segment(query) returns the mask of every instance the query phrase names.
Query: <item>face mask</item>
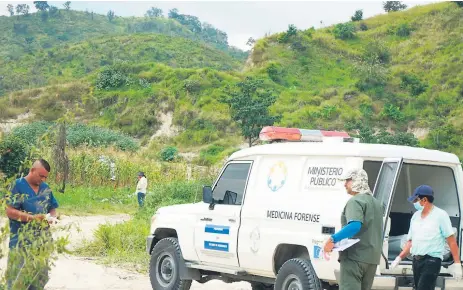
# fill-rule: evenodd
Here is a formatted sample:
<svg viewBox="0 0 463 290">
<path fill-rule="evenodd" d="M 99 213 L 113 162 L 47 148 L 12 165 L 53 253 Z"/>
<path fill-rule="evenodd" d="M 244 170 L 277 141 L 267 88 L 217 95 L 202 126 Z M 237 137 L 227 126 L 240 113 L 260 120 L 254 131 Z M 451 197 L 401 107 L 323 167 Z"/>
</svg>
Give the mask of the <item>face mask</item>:
<svg viewBox="0 0 463 290">
<path fill-rule="evenodd" d="M 421 205 L 420 205 L 419 201 L 418 201 L 414 203 L 414 207 L 418 210 L 422 210 L 424 207 Z"/>
</svg>

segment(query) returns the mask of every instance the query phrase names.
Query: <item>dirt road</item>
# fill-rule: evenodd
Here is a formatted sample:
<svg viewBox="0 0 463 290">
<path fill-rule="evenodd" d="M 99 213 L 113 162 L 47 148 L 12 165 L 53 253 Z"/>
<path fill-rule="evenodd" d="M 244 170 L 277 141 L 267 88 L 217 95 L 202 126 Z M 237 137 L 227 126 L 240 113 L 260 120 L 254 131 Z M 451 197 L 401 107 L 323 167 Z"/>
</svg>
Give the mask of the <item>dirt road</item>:
<svg viewBox="0 0 463 290">
<path fill-rule="evenodd" d="M 62 255 L 55 263 L 50 274 L 50 280 L 45 289 L 48 290 L 65 290 L 63 289 L 75 290 L 79 289 L 96 290 L 122 289 L 129 290 L 152 290 L 148 276 L 115 267 L 109 267 L 101 265 L 90 258 L 85 258 L 66 255 Z M 70 233 L 71 249 L 78 245 L 84 241 L 92 238 L 93 232 L 100 224 L 108 222 L 112 224 L 125 221 L 131 218 L 127 215 L 114 215 L 112 216 L 65 217 L 61 222 L 62 225 L 73 224 L 79 227 L 73 227 Z M 191 290 L 251 290 L 250 284 L 244 282 L 228 284 L 217 281 L 211 281 L 205 284 L 193 283 Z M 6 265 L 5 258 L 0 261 L 0 275 L 2 275 Z"/>
</svg>

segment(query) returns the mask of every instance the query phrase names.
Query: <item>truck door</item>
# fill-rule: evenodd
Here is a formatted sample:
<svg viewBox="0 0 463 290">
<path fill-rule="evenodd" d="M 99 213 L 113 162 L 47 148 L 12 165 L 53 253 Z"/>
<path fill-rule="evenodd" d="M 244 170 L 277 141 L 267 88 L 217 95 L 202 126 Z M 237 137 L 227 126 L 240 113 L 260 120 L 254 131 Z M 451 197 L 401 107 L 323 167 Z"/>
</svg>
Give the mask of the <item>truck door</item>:
<svg viewBox="0 0 463 290">
<path fill-rule="evenodd" d="M 212 205 L 204 203 L 204 208 L 198 213 L 195 230 L 195 246 L 198 257 L 203 264 L 211 264 L 236 267 L 239 266 L 237 251 L 237 242 L 240 220 L 241 206 L 243 202 L 251 166 L 251 161 L 235 161 L 226 164 L 217 181 L 212 187 L 212 193 L 214 201 Z"/>
<path fill-rule="evenodd" d="M 383 253 L 382 253 L 384 260 L 385 264 L 381 263 L 381 268 L 388 268 L 388 244 L 389 234 L 386 230 L 388 227 L 390 209 L 402 166 L 403 160 L 402 158 L 385 158 L 380 169 L 375 185 L 373 192 L 374 197 L 378 199 L 383 206 L 383 234 L 384 240 Z"/>
</svg>

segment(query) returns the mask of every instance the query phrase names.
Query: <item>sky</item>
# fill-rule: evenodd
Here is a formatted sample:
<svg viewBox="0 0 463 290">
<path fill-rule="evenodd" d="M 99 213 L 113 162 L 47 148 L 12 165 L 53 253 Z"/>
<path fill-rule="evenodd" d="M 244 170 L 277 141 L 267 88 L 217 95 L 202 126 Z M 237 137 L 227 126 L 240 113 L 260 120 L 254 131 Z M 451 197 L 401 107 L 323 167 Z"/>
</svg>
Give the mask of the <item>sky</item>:
<svg viewBox="0 0 463 290">
<path fill-rule="evenodd" d="M 245 50 L 250 49 L 245 45 L 250 36 L 256 39 L 263 37 L 267 34 L 272 34 L 286 30 L 289 24 L 293 24 L 299 29 L 318 28 L 348 21 L 357 9 L 362 9 L 364 19 L 383 13 L 382 1 L 223 1 L 218 0 L 214 1 L 71 1 L 71 9 L 84 11 L 86 10 L 105 15 L 110 8 L 119 16 L 143 16 L 150 7 L 157 7 L 162 9 L 166 17 L 170 9 L 177 8 L 181 14 L 187 14 L 196 16 L 203 22 L 207 22 L 227 33 L 229 44 Z M 8 3 L 15 5 L 23 3 L 31 6 L 31 12 L 35 11 L 32 1 L 10 1 L 0 0 L 0 15 L 8 15 L 6 7 Z M 424 5 L 441 1 L 403 1 L 409 8 L 418 5 Z M 62 7 L 64 1 L 47 1 L 51 5 Z"/>
</svg>

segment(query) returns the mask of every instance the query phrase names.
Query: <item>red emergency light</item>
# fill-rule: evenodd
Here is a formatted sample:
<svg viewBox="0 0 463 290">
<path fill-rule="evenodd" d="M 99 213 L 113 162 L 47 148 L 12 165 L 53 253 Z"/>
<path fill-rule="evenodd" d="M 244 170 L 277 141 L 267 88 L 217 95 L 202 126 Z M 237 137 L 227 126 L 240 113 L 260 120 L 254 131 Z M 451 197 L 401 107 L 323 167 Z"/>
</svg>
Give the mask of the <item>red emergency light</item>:
<svg viewBox="0 0 463 290">
<path fill-rule="evenodd" d="M 318 142 L 322 142 L 325 138 L 334 137 L 338 137 L 343 139 L 343 141 L 353 142 L 353 138 L 351 138 L 347 132 L 341 131 L 312 130 L 304 129 L 293 128 L 289 128 L 273 126 L 267 126 L 263 127 L 259 135 L 259 139 L 263 141 L 281 141 Z"/>
</svg>

